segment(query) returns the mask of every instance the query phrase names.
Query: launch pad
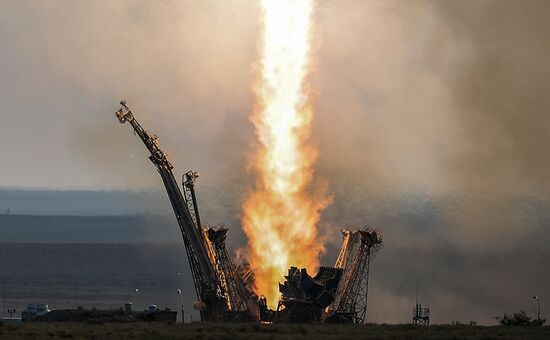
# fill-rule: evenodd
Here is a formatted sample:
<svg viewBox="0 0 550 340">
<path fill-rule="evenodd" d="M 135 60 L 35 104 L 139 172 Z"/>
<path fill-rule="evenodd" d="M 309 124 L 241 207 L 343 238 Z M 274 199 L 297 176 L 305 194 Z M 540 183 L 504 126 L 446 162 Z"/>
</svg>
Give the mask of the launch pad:
<svg viewBox="0 0 550 340">
<path fill-rule="evenodd" d="M 194 185 L 199 173 L 190 170 L 182 176 L 182 193 L 173 173 L 173 167 L 166 154 L 161 148 L 156 135 L 148 133 L 136 119 L 125 101 L 121 101 L 121 107 L 115 114 L 121 124 L 129 123 L 150 153 L 149 159 L 155 166 L 163 182 L 181 232 L 188 259 L 197 298 L 194 308 L 200 311 L 201 321 L 213 321 L 295 323 L 325 322 L 330 323 L 364 323 L 367 311 L 368 284 L 370 263 L 382 245 L 381 230 L 368 227 L 360 228 L 347 228 L 342 230 L 343 242 L 335 267 L 320 267 L 318 273 L 313 277 L 308 274 L 306 269 L 290 268 L 284 282 L 279 285 L 280 299 L 276 310 L 268 309 L 266 298 L 254 291 L 254 273 L 247 264 L 235 265 L 225 245 L 227 228 L 202 226 Z"/>
</svg>

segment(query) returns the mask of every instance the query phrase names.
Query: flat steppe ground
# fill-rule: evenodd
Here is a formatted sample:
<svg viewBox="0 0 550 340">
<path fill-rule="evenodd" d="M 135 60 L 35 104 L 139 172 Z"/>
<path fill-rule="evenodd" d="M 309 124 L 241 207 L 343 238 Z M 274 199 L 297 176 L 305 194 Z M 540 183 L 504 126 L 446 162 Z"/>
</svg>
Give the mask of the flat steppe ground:
<svg viewBox="0 0 550 340">
<path fill-rule="evenodd" d="M 15 324 L 4 323 L 0 325 L 0 339 L 7 339 L 229 339 L 233 340 L 238 339 L 550 339 L 550 327 L 537 327 L 462 326 L 436 325 L 425 327 L 420 327 L 409 325 L 330 325 L 323 324 L 309 325 L 296 324 L 284 325 L 209 323 L 176 324 L 150 323 L 73 323 L 50 322 L 52 323 L 37 323 Z"/>
</svg>

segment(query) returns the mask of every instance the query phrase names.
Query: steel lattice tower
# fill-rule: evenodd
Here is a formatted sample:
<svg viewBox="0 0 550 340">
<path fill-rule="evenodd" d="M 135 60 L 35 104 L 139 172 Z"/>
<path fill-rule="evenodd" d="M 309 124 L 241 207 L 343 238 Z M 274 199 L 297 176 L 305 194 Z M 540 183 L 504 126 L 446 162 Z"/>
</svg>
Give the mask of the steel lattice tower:
<svg viewBox="0 0 550 340">
<path fill-rule="evenodd" d="M 371 228 L 363 228 L 352 231 L 348 229 L 342 230 L 344 240 L 342 248 L 336 263 L 335 267 L 344 269 L 344 274 L 339 286 L 336 299 L 329 308 L 327 318 L 334 317 L 340 322 L 364 323 L 367 312 L 369 273 L 371 259 L 375 256 L 382 244 L 382 240 L 379 235 L 381 231 L 376 231 Z"/>
</svg>

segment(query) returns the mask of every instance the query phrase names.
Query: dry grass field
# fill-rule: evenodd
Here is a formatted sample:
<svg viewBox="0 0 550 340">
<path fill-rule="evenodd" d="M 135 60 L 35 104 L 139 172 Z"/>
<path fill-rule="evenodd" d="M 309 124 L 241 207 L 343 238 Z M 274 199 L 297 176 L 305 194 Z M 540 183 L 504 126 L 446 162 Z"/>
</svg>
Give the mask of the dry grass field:
<svg viewBox="0 0 550 340">
<path fill-rule="evenodd" d="M 174 324 L 152 323 L 135 323 L 131 324 L 119 323 L 52 323 L 4 324 L 0 325 L 0 339 L 7 339 L 228 339 L 232 340 L 243 339 L 393 339 L 550 339 L 550 327 L 537 327 L 463 326 L 437 325 L 426 327 L 418 327 L 411 325 L 325 325 L 321 324 L 313 325 L 279 325 L 210 323 Z"/>
</svg>

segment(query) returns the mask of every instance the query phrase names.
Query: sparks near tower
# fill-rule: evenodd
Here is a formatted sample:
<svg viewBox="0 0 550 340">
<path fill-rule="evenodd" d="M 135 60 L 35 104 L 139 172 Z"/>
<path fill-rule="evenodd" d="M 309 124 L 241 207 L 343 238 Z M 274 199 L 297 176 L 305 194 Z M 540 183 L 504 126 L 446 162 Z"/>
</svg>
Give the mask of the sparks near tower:
<svg viewBox="0 0 550 340">
<path fill-rule="evenodd" d="M 243 206 L 243 228 L 249 240 L 248 255 L 251 267 L 255 273 L 256 291 L 266 296 L 268 304 L 272 308 L 276 307 L 278 296 L 278 286 L 290 266 L 306 267 L 311 271 L 319 266 L 319 257 L 325 246 L 318 236 L 317 224 L 322 210 L 331 200 L 321 195 L 312 193 L 313 164 L 316 157 L 316 149 L 308 142 L 313 114 L 306 80 L 311 67 L 313 1 L 297 0 L 263 0 L 261 4 L 263 25 L 259 78 L 254 90 L 256 97 L 255 109 L 251 118 L 260 145 L 250 163 L 256 174 L 255 190 L 250 194 Z"/>
</svg>

